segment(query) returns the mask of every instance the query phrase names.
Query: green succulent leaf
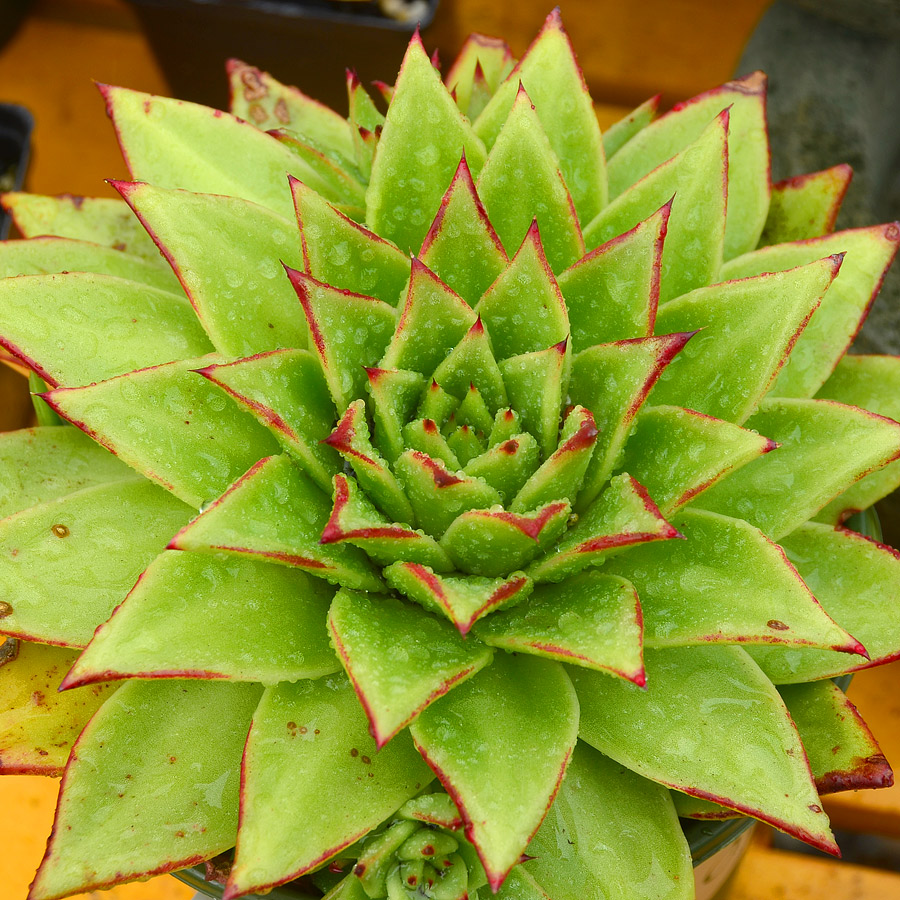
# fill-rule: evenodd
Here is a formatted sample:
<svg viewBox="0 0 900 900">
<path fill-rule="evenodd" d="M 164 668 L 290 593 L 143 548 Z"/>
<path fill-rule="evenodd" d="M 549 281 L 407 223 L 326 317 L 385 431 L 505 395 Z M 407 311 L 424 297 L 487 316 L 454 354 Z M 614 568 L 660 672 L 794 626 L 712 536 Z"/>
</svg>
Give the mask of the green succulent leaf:
<svg viewBox="0 0 900 900">
<path fill-rule="evenodd" d="M 0 594 L 11 609 L 0 621 L 4 633 L 31 640 L 74 647 L 85 647 L 97 626 L 104 622 L 176 530 L 186 524 L 192 510 L 147 480 L 134 477 L 91 486 L 38 504 L 0 521 Z"/>
<path fill-rule="evenodd" d="M 605 154 L 608 161 L 630 140 L 657 118 L 661 95 L 657 94 L 647 100 L 626 116 L 616 122 L 603 132 L 603 142 Z"/>
<path fill-rule="evenodd" d="M 606 900 L 692 900 L 694 882 L 690 853 L 667 790 L 603 756 L 583 741 L 576 745 L 565 780 L 544 822 L 530 844 L 528 854 L 535 856 L 523 865 L 555 900 L 580 900 L 601 896 Z"/>
<path fill-rule="evenodd" d="M 320 543 L 320 537 L 329 520 L 331 506 L 329 498 L 290 462 L 288 457 L 282 455 L 267 458 L 254 465 L 221 496 L 209 505 L 171 540 L 169 548 L 217 554 L 226 553 L 246 556 L 301 569 L 330 581 L 365 590 L 378 590 L 382 583 L 363 554 L 351 545 Z"/>
<path fill-rule="evenodd" d="M 334 590 L 326 584 L 299 571 L 254 560 L 170 551 L 162 554 L 146 569 L 138 583 L 108 621 L 101 626 L 65 680 L 65 688 L 124 678 L 170 678 L 223 679 L 268 684 L 317 677 L 337 671 L 340 665 L 328 641 L 325 619 Z"/>
<path fill-rule="evenodd" d="M 405 448 L 404 427 L 411 417 L 422 395 L 425 379 L 417 372 L 370 367 L 366 369 L 373 422 L 375 427 L 374 440 L 377 447 L 389 462 L 393 463 Z M 440 390 L 436 383 L 432 382 L 431 387 Z"/>
<path fill-rule="evenodd" d="M 447 355 L 434 372 L 433 382 L 460 401 L 464 399 L 471 385 L 479 390 L 491 414 L 508 404 L 505 382 L 505 371 L 503 376 L 492 351 L 490 339 L 480 318 L 477 318 L 459 344 Z M 423 408 L 420 414 L 439 421 L 440 417 Z"/>
<path fill-rule="evenodd" d="M 672 406 L 643 407 L 638 416 L 617 468 L 629 473 L 644 486 L 664 515 L 670 515 L 736 469 L 777 448 L 777 443 L 754 432 L 690 410 Z"/>
<path fill-rule="evenodd" d="M 305 95 L 295 87 L 284 85 L 267 73 L 236 59 L 230 59 L 227 64 L 230 92 L 230 109 L 233 115 L 265 131 L 283 126 L 307 136 L 351 157 L 353 149 L 348 122 L 333 110 Z"/>
<path fill-rule="evenodd" d="M 692 143 L 671 159 L 663 163 L 619 195 L 583 228 L 587 249 L 594 249 L 633 228 L 666 204 L 672 202 L 661 266 L 660 302 L 664 302 L 694 289 L 708 285 L 715 281 L 721 267 L 724 242 L 727 190 L 727 142 L 729 115 L 724 109 Z"/>
<path fill-rule="evenodd" d="M 900 243 L 900 223 L 844 231 L 817 239 L 763 248 L 733 260 L 722 268 L 722 279 L 746 278 L 764 272 L 775 272 L 806 265 L 829 254 L 846 254 L 840 270 L 800 337 L 772 390 L 773 396 L 810 397 L 822 386 L 852 341 L 865 318 Z"/>
<path fill-rule="evenodd" d="M 450 434 L 447 441 L 447 445 L 458 459 L 461 467 L 468 466 L 471 461 L 481 456 L 486 451 L 486 442 L 484 438 L 485 429 L 478 430 L 470 424 L 464 424 L 455 428 Z M 498 491 L 502 499 L 503 493 Z M 469 475 L 474 474 L 467 471 Z M 459 410 L 462 411 L 462 404 Z"/>
<path fill-rule="evenodd" d="M 341 289 L 377 298 L 392 306 L 398 304 L 409 276 L 409 259 L 394 245 L 357 224 L 325 200 L 313 189 L 294 178 L 289 178 L 300 232 L 304 263 L 303 267 L 312 277 Z"/>
<path fill-rule="evenodd" d="M 482 102 L 486 103 L 512 69 L 515 61 L 508 45 L 501 39 L 473 32 L 467 37 L 445 80 L 448 89 L 454 94 L 458 107 L 473 121 L 483 108 Z M 488 95 L 484 99 L 481 95 L 482 90 Z"/>
<path fill-rule="evenodd" d="M 667 204 L 626 233 L 613 238 L 585 256 L 560 275 L 558 281 L 570 318 L 573 349 L 577 354 L 597 344 L 637 337 L 649 336 L 653 333 L 659 297 L 661 261 L 671 204 Z"/>
<path fill-rule="evenodd" d="M 827 400 L 786 399 L 766 399 L 745 425 L 780 443 L 776 451 L 759 457 L 714 486 L 698 500 L 698 506 L 725 514 L 742 517 L 775 540 L 792 532 L 863 476 L 895 460 L 900 454 L 900 426 L 895 422 L 857 408 Z"/>
<path fill-rule="evenodd" d="M 730 259 L 756 247 L 768 215 L 770 188 L 769 176 L 770 160 L 765 112 L 766 78 L 762 72 L 754 72 L 684 102 L 643 129 L 617 153 L 615 161 L 609 164 L 610 194 L 615 197 L 697 139 L 710 121 L 727 108 L 730 112 L 728 134 L 728 174 L 727 178 L 728 208 L 725 237 L 724 258 Z"/>
<path fill-rule="evenodd" d="M 663 541 L 634 548 L 609 561 L 603 570 L 626 578 L 636 586 L 644 615 L 644 643 L 649 647 L 687 646 L 714 642 L 731 643 L 806 645 L 852 653 L 863 653 L 863 647 L 825 613 L 778 546 L 742 520 L 701 511 L 685 510 L 672 521 L 686 540 Z"/>
<path fill-rule="evenodd" d="M 557 582 L 577 573 L 589 566 L 600 564 L 614 551 L 635 544 L 678 537 L 678 533 L 663 517 L 642 486 L 626 473 L 613 478 L 603 492 L 577 519 L 550 553 L 538 560 L 528 569 L 528 573 L 538 582 L 552 581 Z"/>
<path fill-rule="evenodd" d="M 208 859 L 233 845 L 237 829 L 240 758 L 250 719 L 262 691 L 257 685 L 208 683 L 200 681 L 131 682 L 118 689 L 95 715 L 75 745 L 63 782 L 53 836 L 30 893 L 37 900 L 52 900 L 83 889 L 103 888 L 127 878 L 168 872 Z"/>
<path fill-rule="evenodd" d="M 481 199 L 478 194 L 464 155 L 442 200 L 431 227 L 421 247 L 420 259 L 454 291 L 471 305 L 475 304 L 506 267 L 508 261 L 506 252 L 488 217 Z"/>
<path fill-rule="evenodd" d="M 343 674 L 268 688 L 254 716 L 243 762 L 242 812 L 236 857 L 227 888 L 229 898 L 274 887 L 311 871 L 373 829 L 434 778 L 417 753 L 408 734 L 400 734 L 378 752 L 363 711 L 347 677 Z M 294 814 L 299 807 L 305 811 L 301 817 Z"/>
<path fill-rule="evenodd" d="M 277 350 L 229 363 L 215 363 L 196 370 L 201 375 L 227 392 L 241 408 L 253 415 L 259 423 L 267 427 L 278 441 L 322 490 L 330 491 L 332 478 L 340 467 L 340 459 L 336 451 L 324 443 L 334 426 L 335 408 L 319 364 L 314 356 L 306 350 Z"/>
<path fill-rule="evenodd" d="M 90 718 L 116 687 L 112 685 L 97 685 L 80 690 L 59 693 L 58 689 L 63 676 L 75 661 L 78 653 L 69 649 L 19 640 L 15 654 L 0 664 L 0 774 L 37 774 L 57 777 L 62 775 L 72 745 Z"/>
<path fill-rule="evenodd" d="M 881 356 L 846 355 L 815 397 L 856 406 L 892 420 L 900 420 L 900 362 L 895 357 Z M 862 477 L 823 509 L 816 518 L 834 524 L 843 521 L 850 513 L 866 509 L 900 486 L 900 461 L 895 461 Z"/>
<path fill-rule="evenodd" d="M 541 228 L 544 246 L 550 266 L 556 273 L 563 271 L 584 255 L 585 246 L 576 209 L 548 135 L 544 132 L 540 117 L 521 83 L 510 112 L 491 149 L 478 180 L 478 190 L 488 214 L 507 253 L 512 253 L 522 242 L 534 222 Z"/>
<path fill-rule="evenodd" d="M 56 274 L 66 272 L 91 272 L 121 278 L 174 294 L 179 299 L 183 293 L 177 280 L 161 259 L 151 260 L 100 244 L 76 239 L 55 237 L 40 237 L 20 241 L 8 240 L 0 244 L 0 278 L 22 275 Z"/>
<path fill-rule="evenodd" d="M 236 197 L 267 207 L 285 219 L 292 218 L 292 205 L 286 174 L 304 181 L 329 199 L 328 187 L 302 159 L 273 137 L 228 114 L 196 104 L 105 85 L 99 85 L 115 127 L 121 148 L 133 180 L 146 182 L 162 188 L 171 188 Z M 167 147 L 165 154 L 157 152 L 160 145 Z M 255 161 L 251 167 L 244 164 L 247 158 Z"/>
<path fill-rule="evenodd" d="M 569 669 L 581 705 L 580 737 L 606 755 L 647 778 L 704 799 L 710 799 L 763 820 L 827 852 L 838 853 L 811 776 L 799 736 L 778 693 L 748 655 L 740 647 L 712 646 L 646 650 L 647 687 L 645 691 L 626 681 L 585 669 Z M 730 748 L 727 765 L 723 765 L 720 749 L 724 742 Z M 764 780 L 755 776 L 760 770 L 768 772 Z"/>
<path fill-rule="evenodd" d="M 367 220 L 375 232 L 393 241 L 405 252 L 418 253 L 463 153 L 474 176 L 480 172 L 486 155 L 483 144 L 467 120 L 460 112 L 430 61 L 417 33 L 410 43 L 402 64 L 374 160 L 367 196 Z M 423 143 L 423 110 L 426 114 L 428 141 Z"/>
<path fill-rule="evenodd" d="M 56 197 L 14 192 L 2 194 L 2 205 L 10 214 L 23 237 L 30 239 L 46 236 L 55 236 L 94 243 L 140 257 L 156 265 L 160 263 L 158 248 L 124 201 L 108 198 L 89 198 L 67 194 Z"/>
<path fill-rule="evenodd" d="M 452 523 L 443 536 L 440 545 L 458 569 L 465 573 L 491 578 L 502 576 L 524 567 L 542 550 L 547 550 L 565 529 L 571 508 L 567 500 L 550 503 L 532 512 L 521 514 L 506 511 L 474 510 L 462 514 Z"/>
<path fill-rule="evenodd" d="M 820 795 L 863 788 L 889 787 L 893 782 L 893 773 L 876 741 L 854 706 L 839 687 L 829 680 L 806 684 L 783 685 L 779 691 L 801 736 Z"/>
<path fill-rule="evenodd" d="M 328 614 L 328 626 L 337 651 L 369 720 L 371 733 L 380 749 L 428 706 L 490 663 L 494 651 L 474 639 L 465 640 L 452 625 L 425 612 L 418 605 L 411 605 L 389 596 L 338 591 Z"/>
<path fill-rule="evenodd" d="M 387 567 L 383 573 L 389 584 L 410 599 L 430 610 L 447 617 L 465 637 L 476 621 L 498 609 L 517 604 L 527 597 L 533 588 L 532 580 L 520 573 L 515 573 L 506 578 L 488 578 L 476 576 L 452 576 L 437 574 L 429 568 L 415 563 L 397 562 Z"/>
<path fill-rule="evenodd" d="M 557 8 L 548 16 L 542 29 L 521 60 L 509 74 L 476 120 L 475 130 L 488 147 L 493 147 L 516 101 L 521 83 L 534 105 L 541 124 L 548 137 L 573 200 L 578 217 L 583 222 L 589 222 L 607 202 L 607 180 L 602 138 L 593 105 L 568 36 L 563 27 L 560 14 Z M 566 104 L 559 103 L 561 97 L 566 97 Z"/>
<path fill-rule="evenodd" d="M 773 185 L 767 219 L 760 240 L 760 246 L 805 240 L 820 237 L 833 231 L 839 210 L 852 176 L 852 168 L 845 163 L 819 172 L 795 176 Z"/>
<path fill-rule="evenodd" d="M 127 463 L 195 508 L 222 493 L 233 481 L 259 459 L 277 451 L 276 442 L 265 429 L 231 403 L 225 393 L 193 370 L 219 360 L 211 357 L 190 359 L 137 371 L 84 387 L 58 389 L 43 396 L 61 416 L 72 422 Z"/>
<path fill-rule="evenodd" d="M 540 450 L 536 440 L 530 433 L 517 433 L 501 443 L 495 444 L 466 463 L 465 468 L 466 474 L 484 480 L 498 492 L 504 504 L 509 504 L 539 468 L 540 460 Z"/>
<path fill-rule="evenodd" d="M 117 458 L 77 429 L 46 426 L 4 433 L 0 437 L 0 519 L 33 506 L 53 500 L 86 488 L 133 477 L 133 471 Z"/>
<path fill-rule="evenodd" d="M 416 419 L 403 427 L 403 438 L 410 451 L 417 451 L 429 457 L 435 462 L 455 471 L 463 467 L 461 462 L 433 419 Z"/>
<path fill-rule="evenodd" d="M 82 385 L 127 373 L 135 369 L 201 355 L 213 348 L 189 305 L 182 297 L 150 286 L 109 275 L 75 272 L 4 279 L 0 282 L 0 330 L 3 347 L 20 359 L 52 385 Z M 65 341 L 55 337 L 54 325 L 65 323 Z"/>
<path fill-rule="evenodd" d="M 777 684 L 805 682 L 826 678 L 889 661 L 900 656 L 900 630 L 894 613 L 900 575 L 900 555 L 890 548 L 850 531 L 808 522 L 780 541 L 786 554 L 826 611 L 849 630 L 865 645 L 869 658 L 851 657 L 830 651 L 799 648 L 758 647 L 748 650 L 769 678 Z"/>
<path fill-rule="evenodd" d="M 592 411 L 599 434 L 577 505 L 578 509 L 584 509 L 595 499 L 606 484 L 615 467 L 632 427 L 635 417 L 656 383 L 693 336 L 690 331 L 653 337 L 632 339 L 594 346 L 575 357 L 570 393 L 573 402 Z"/>
<path fill-rule="evenodd" d="M 699 412 L 741 424 L 753 413 L 763 396 L 769 391 L 825 293 L 836 277 L 841 265 L 840 255 L 824 258 L 781 272 L 763 274 L 698 289 L 662 306 L 657 319 L 657 331 L 681 331 L 688 327 L 702 331 L 692 339 L 689 351 L 682 354 L 663 375 L 653 395 L 653 403 L 687 406 Z"/>
<path fill-rule="evenodd" d="M 243 356 L 284 347 L 306 348 L 306 328 L 298 315 L 296 295 L 284 275 L 282 263 L 301 268 L 303 259 L 294 223 L 266 208 L 239 198 L 164 189 L 141 183 L 113 182 L 149 232 L 176 273 L 215 348 L 225 355 Z"/>
<path fill-rule="evenodd" d="M 488 645 L 514 652 L 533 654 L 577 665 L 609 672 L 643 686 L 641 607 L 636 590 L 627 580 L 595 572 L 586 572 L 558 584 L 540 584 L 529 597 L 512 608 L 498 612 L 474 625 L 474 634 Z"/>
<path fill-rule="evenodd" d="M 557 791 L 576 740 L 579 702 L 561 664 L 532 657 L 497 654 L 492 665 L 426 709 L 409 728 L 417 746 L 453 798 L 466 824 L 466 835 L 476 847 L 493 890 L 497 890 L 528 844 L 547 812 Z"/>
</svg>

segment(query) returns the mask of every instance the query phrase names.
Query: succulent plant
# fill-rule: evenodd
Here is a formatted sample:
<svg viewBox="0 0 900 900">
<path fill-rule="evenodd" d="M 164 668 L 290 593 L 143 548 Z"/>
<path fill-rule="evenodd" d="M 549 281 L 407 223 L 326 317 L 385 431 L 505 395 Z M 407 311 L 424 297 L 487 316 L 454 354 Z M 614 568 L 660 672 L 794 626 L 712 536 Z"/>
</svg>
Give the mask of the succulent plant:
<svg viewBox="0 0 900 900">
<path fill-rule="evenodd" d="M 900 483 L 900 360 L 845 355 L 900 241 L 897 224 L 831 233 L 850 171 L 844 166 L 770 186 L 764 76 L 756 72 L 657 115 L 653 99 L 603 134 L 557 12 L 518 63 L 502 41 L 473 35 L 443 81 L 416 34 L 394 86 L 378 85 L 386 115 L 351 73 L 348 120 L 246 63 L 230 62 L 231 114 L 115 87 L 100 87 L 134 181 L 113 183 L 123 200 L 5 195 L 24 239 L 0 247 L 0 344 L 31 377 L 41 426 L 0 437 L 0 631 L 8 637 L 0 677 L 0 772 L 64 773 L 55 825 L 30 897 L 45 900 L 209 861 L 230 899 L 290 882 L 346 900 L 433 898 L 686 898 L 694 892 L 690 858 L 678 817 L 754 816 L 829 852 L 837 852 L 819 794 L 890 783 L 891 769 L 833 677 L 900 656 L 899 554 L 843 524 Z"/>
</svg>

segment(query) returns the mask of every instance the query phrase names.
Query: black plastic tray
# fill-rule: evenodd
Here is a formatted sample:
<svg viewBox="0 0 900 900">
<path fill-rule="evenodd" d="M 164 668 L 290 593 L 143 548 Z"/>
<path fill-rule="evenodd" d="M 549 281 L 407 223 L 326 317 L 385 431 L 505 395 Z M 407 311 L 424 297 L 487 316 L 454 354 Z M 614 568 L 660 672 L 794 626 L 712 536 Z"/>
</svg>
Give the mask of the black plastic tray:
<svg viewBox="0 0 900 900">
<path fill-rule="evenodd" d="M 0 193 L 22 189 L 30 153 L 30 139 L 33 128 L 33 118 L 30 112 L 23 107 L 12 104 L 0 103 Z M 0 240 L 7 237 L 11 222 L 7 214 L 0 209 Z"/>
</svg>

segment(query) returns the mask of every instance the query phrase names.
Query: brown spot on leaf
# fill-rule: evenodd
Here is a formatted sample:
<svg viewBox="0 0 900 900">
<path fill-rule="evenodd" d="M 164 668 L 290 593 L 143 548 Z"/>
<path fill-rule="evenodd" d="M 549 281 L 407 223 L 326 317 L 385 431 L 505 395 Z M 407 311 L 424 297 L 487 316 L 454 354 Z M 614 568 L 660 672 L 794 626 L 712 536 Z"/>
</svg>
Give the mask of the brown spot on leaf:
<svg viewBox="0 0 900 900">
<path fill-rule="evenodd" d="M 0 601 L 0 619 L 5 618 L 12 614 L 13 610 L 12 605 L 5 601 Z"/>
<path fill-rule="evenodd" d="M 789 626 L 783 622 L 776 619 L 772 619 L 767 622 L 767 625 L 770 629 L 782 631 L 789 630 Z"/>
<path fill-rule="evenodd" d="M 69 536 L 70 532 L 69 528 L 65 524 L 58 523 L 51 526 L 51 530 L 54 535 L 59 538 L 65 538 Z"/>
<path fill-rule="evenodd" d="M 175 764 L 177 760 L 177 756 L 170 756 L 169 759 L 169 763 L 171 764 Z"/>
<path fill-rule="evenodd" d="M 364 764 L 369 765 L 371 764 L 371 760 L 368 756 L 362 755 L 361 760 Z"/>
<path fill-rule="evenodd" d="M 45 694 L 41 691 L 35 691 L 32 695 L 32 703 L 37 706 L 41 706 L 45 704 Z"/>
<path fill-rule="evenodd" d="M 286 103 L 283 98 L 279 98 L 274 107 L 274 113 L 276 118 L 283 124 L 288 124 L 290 121 L 290 114 Z"/>
<path fill-rule="evenodd" d="M 359 753 L 358 749 L 354 748 L 353 747 L 350 751 L 351 758 L 352 757 L 356 758 L 359 754 Z"/>
<path fill-rule="evenodd" d="M 179 838 L 184 838 L 185 836 L 185 832 L 181 830 L 175 832 L 175 836 Z"/>
<path fill-rule="evenodd" d="M 266 110 L 259 104 L 254 103 L 249 108 L 249 113 L 252 119 L 258 124 L 263 123 L 268 117 Z"/>
</svg>

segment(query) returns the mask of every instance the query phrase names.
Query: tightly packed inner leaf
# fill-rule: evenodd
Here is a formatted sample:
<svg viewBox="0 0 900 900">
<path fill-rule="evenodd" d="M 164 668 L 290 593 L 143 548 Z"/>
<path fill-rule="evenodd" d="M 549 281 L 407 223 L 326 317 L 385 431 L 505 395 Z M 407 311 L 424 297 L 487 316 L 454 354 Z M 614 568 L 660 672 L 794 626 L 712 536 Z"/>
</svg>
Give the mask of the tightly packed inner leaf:
<svg viewBox="0 0 900 900">
<path fill-rule="evenodd" d="M 346 119 L 246 63 L 230 61 L 231 113 L 112 87 L 101 88 L 133 180 L 113 183 L 123 199 L 76 202 L 17 194 L 4 198 L 25 239 L 0 246 L 0 347 L 49 387 L 41 396 L 63 423 L 0 436 L 0 632 L 14 649 L 0 660 L 0 771 L 58 772 L 72 743 L 54 831 L 30 898 L 47 900 L 207 860 L 228 850 L 227 900 L 296 881 L 335 900 L 462 900 L 470 896 L 691 898 L 690 856 L 676 814 L 710 819 L 744 812 L 833 853 L 837 851 L 817 792 L 888 784 L 892 775 L 870 733 L 825 679 L 900 656 L 898 555 L 841 524 L 900 484 L 900 362 L 844 355 L 900 242 L 897 224 L 832 234 L 842 180 L 820 172 L 807 187 L 769 185 L 764 76 L 755 72 L 657 116 L 652 100 L 603 135 L 558 12 L 518 63 L 499 39 L 470 37 L 444 83 L 416 34 L 394 87 L 381 86 L 379 104 L 351 74 Z M 66 691 L 31 716 L 28 684 Z"/>
</svg>

